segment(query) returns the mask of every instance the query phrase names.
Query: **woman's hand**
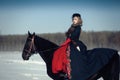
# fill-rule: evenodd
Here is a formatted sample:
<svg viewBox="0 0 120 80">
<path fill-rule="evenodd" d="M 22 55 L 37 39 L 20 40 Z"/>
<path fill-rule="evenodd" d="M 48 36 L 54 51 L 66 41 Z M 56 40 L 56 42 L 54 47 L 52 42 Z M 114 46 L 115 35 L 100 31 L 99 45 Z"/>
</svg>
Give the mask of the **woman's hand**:
<svg viewBox="0 0 120 80">
<path fill-rule="evenodd" d="M 78 46 L 76 47 L 78 51 L 80 51 L 80 47 Z"/>
</svg>

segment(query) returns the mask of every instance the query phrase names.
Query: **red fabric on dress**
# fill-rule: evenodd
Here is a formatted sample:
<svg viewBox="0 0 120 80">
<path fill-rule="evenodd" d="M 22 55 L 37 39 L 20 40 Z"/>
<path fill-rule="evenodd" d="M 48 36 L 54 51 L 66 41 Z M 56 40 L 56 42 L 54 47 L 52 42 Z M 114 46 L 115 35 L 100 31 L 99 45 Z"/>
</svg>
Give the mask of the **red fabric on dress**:
<svg viewBox="0 0 120 80">
<path fill-rule="evenodd" d="M 60 71 L 64 71 L 62 72 L 68 73 L 67 68 L 67 64 L 70 62 L 67 58 L 66 50 L 69 45 L 69 44 L 71 41 L 71 39 L 69 38 L 60 46 L 61 47 L 57 49 L 54 53 L 52 63 L 52 72 L 54 73 L 58 73 Z"/>
<path fill-rule="evenodd" d="M 71 63 L 70 54 L 70 44 L 67 48 L 67 52 L 66 50 L 67 54 L 67 59 L 69 62 L 67 64 L 67 75 L 68 79 L 71 79 L 72 75 L 71 77 L 71 66 L 70 61 Z"/>
</svg>

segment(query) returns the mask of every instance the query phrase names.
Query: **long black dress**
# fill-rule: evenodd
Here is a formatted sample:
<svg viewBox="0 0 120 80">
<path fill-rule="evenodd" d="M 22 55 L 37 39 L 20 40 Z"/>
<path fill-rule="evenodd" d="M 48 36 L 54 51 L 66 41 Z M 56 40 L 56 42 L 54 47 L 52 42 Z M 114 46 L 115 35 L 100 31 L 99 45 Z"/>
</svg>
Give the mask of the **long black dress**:
<svg viewBox="0 0 120 80">
<path fill-rule="evenodd" d="M 97 48 L 93 50 L 91 50 L 92 52 L 89 51 L 88 53 L 86 46 L 82 43 L 83 42 L 79 40 L 81 28 L 81 26 L 76 26 L 74 31 L 72 32 L 70 36 L 71 40 L 75 41 L 80 48 L 80 51 L 78 51 L 75 45 L 71 42 L 70 45 L 70 54 L 71 64 L 70 62 L 71 66 L 71 80 L 87 80 L 87 78 L 98 72 L 103 66 L 107 64 L 113 55 L 114 53 L 109 54 L 109 51 L 112 52 L 110 51 L 115 51 L 113 50 L 108 50 L 105 48 Z M 97 54 L 96 52 L 97 49 Z"/>
</svg>

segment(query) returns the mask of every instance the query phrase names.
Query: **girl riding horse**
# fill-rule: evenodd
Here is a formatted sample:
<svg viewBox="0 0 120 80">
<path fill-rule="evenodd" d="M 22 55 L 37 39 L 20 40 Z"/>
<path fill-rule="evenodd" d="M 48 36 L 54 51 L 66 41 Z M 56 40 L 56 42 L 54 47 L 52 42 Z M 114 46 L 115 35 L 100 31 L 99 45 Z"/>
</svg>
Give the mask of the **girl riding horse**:
<svg viewBox="0 0 120 80">
<path fill-rule="evenodd" d="M 96 77 L 98 73 L 99 75 L 99 72 L 105 65 L 109 63 L 109 61 L 114 57 L 112 56 L 117 55 L 113 53 L 109 54 L 109 52 L 107 52 L 107 49 L 103 48 L 104 49 L 97 49 L 97 48 L 90 52 L 90 51 L 88 52 L 86 47 L 83 43 L 83 42 L 79 40 L 80 35 L 81 31 L 82 23 L 81 15 L 77 13 L 76 13 L 74 14 L 73 14 L 72 18 L 72 22 L 73 22 L 71 26 L 66 33 L 66 37 L 67 37 L 66 41 L 61 45 L 59 49 L 57 49 L 54 53 L 52 64 L 52 69 L 53 73 L 56 73 L 63 72 L 67 75 L 67 79 L 70 80 L 87 80 L 90 76 L 95 75 Z M 118 76 L 114 76 L 117 78 L 105 79 L 108 80 L 118 80 Z M 120 73 L 116 74 L 119 75 L 119 74 Z M 110 50 L 113 51 L 115 50 Z M 97 54 L 96 52 L 97 50 Z M 115 73 L 114 71 L 113 73 Z M 108 50 L 109 51 L 109 48 Z M 106 54 L 105 52 L 106 51 Z"/>
<path fill-rule="evenodd" d="M 54 43 L 50 41 L 35 35 L 35 33 L 31 34 L 32 33 L 28 32 L 28 36 L 23 50 L 22 57 L 25 60 L 29 60 L 29 59 L 33 54 L 38 53 L 39 53 L 41 57 L 44 61 L 46 64 L 47 72 L 48 76 L 52 78 L 54 80 L 96 80 L 100 78 L 101 77 L 103 77 L 104 80 L 119 80 L 119 58 L 118 51 L 113 49 L 103 48 L 96 48 L 89 50 L 88 51 L 85 45 L 84 45 L 82 41 L 79 40 L 79 38 L 81 31 L 82 22 L 80 14 L 76 13 L 78 14 L 73 14 L 72 19 L 73 23 L 66 34 L 66 41 L 60 46 L 59 46 Z"/>
</svg>

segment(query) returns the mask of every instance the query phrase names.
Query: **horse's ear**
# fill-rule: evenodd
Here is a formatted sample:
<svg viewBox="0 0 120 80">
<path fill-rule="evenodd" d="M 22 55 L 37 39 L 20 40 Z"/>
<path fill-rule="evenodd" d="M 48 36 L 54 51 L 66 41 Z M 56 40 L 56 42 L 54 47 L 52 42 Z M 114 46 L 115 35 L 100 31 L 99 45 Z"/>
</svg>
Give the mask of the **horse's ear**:
<svg viewBox="0 0 120 80">
<path fill-rule="evenodd" d="M 34 31 L 33 36 L 35 36 L 35 32 Z"/>
<path fill-rule="evenodd" d="M 28 34 L 30 37 L 31 34 L 28 30 Z"/>
</svg>

